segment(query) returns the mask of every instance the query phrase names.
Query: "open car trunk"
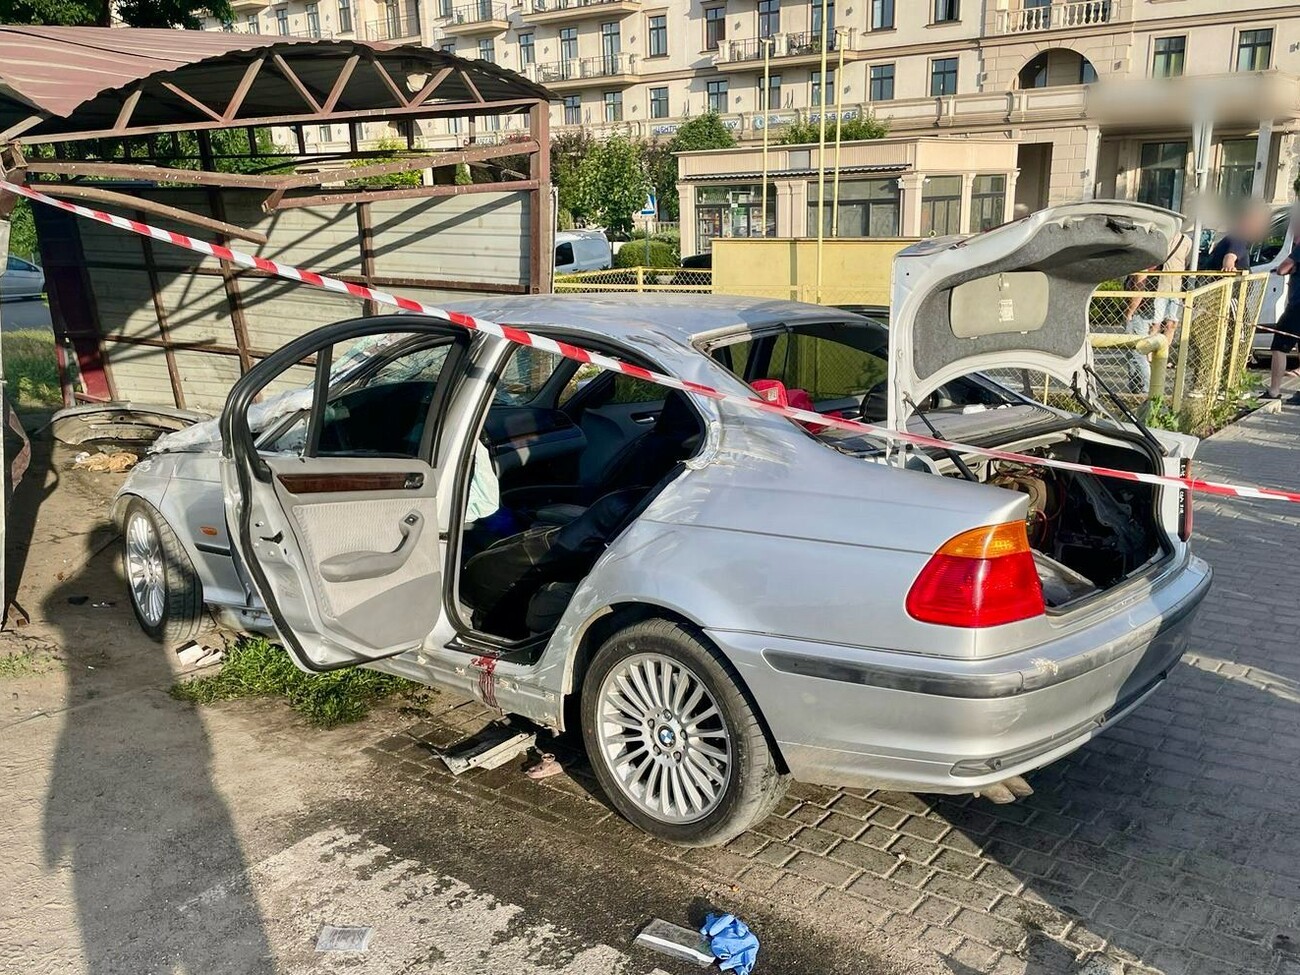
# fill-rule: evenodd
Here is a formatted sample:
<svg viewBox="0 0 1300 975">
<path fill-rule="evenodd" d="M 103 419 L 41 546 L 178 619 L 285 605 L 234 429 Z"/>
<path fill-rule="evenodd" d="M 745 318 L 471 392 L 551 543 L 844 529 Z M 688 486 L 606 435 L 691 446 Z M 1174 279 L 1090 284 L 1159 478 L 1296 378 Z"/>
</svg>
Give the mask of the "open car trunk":
<svg viewBox="0 0 1300 975">
<path fill-rule="evenodd" d="M 1177 505 L 1165 506 L 1162 488 L 1113 478 L 991 458 L 966 458 L 967 467 L 979 482 L 1027 495 L 1026 526 L 1048 609 L 1058 611 L 1116 587 L 1171 558 L 1178 531 Z M 1137 435 L 1130 442 L 1125 433 L 1112 429 L 1102 430 L 1081 425 L 989 445 L 1031 456 L 1144 473 L 1165 473 L 1180 461 L 1161 458 Z M 963 477 L 949 457 L 935 457 L 935 472 L 948 476 Z"/>
</svg>

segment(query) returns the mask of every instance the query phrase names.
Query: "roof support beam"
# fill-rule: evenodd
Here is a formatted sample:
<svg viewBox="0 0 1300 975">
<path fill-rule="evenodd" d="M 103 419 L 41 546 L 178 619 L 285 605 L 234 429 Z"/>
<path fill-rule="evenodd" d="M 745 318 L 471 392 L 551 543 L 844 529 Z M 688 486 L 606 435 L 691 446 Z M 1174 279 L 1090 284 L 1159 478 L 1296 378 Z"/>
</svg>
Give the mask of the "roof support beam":
<svg viewBox="0 0 1300 975">
<path fill-rule="evenodd" d="M 460 69 L 459 73 L 464 83 L 472 95 L 476 103 L 483 104 L 485 100 L 466 70 Z"/>
<path fill-rule="evenodd" d="M 403 91 L 376 56 L 372 50 L 367 50 L 364 55 L 368 63 L 372 66 L 398 102 L 403 107 L 410 107 L 411 103 L 409 94 Z"/>
<path fill-rule="evenodd" d="M 353 53 L 345 62 L 322 108 L 323 112 L 330 113 L 336 109 L 338 102 L 360 59 L 360 55 Z"/>
<path fill-rule="evenodd" d="M 17 138 L 27 131 L 45 121 L 47 116 L 40 114 L 30 116 L 0 132 L 0 145 Z"/>
<path fill-rule="evenodd" d="M 306 102 L 313 112 L 318 113 L 322 112 L 322 107 L 302 81 L 287 63 L 281 54 L 275 53 L 272 58 L 277 67 L 294 88 L 302 99 Z"/>
<path fill-rule="evenodd" d="M 254 188 L 266 188 L 268 177 L 246 174 L 211 172 L 200 170 L 176 169 L 146 165 L 130 165 L 109 162 L 33 160 L 27 167 L 30 173 L 66 176 L 150 180 L 165 184 L 169 183 Z M 42 184 L 37 187 L 43 190 L 54 184 Z"/>
<path fill-rule="evenodd" d="M 231 121 L 235 119 L 251 87 L 267 59 L 263 56 L 250 63 L 223 115 L 225 121 Z"/>
<path fill-rule="evenodd" d="M 438 71 L 430 80 L 410 101 L 410 105 L 422 105 L 455 70 L 449 66 Z"/>
<path fill-rule="evenodd" d="M 181 98 L 192 106 L 197 108 L 216 122 L 224 124 L 226 120 L 218 113 L 196 98 L 169 81 L 160 81 L 162 87 Z"/>
<path fill-rule="evenodd" d="M 124 100 L 113 127 L 115 132 L 121 132 L 125 131 L 142 95 L 142 86 L 138 86 L 130 92 Z"/>
<path fill-rule="evenodd" d="M 439 151 L 366 166 L 298 174 L 273 181 L 276 189 L 291 189 L 306 186 L 319 186 L 325 183 L 403 172 L 418 169 L 442 167 L 537 152 L 540 144 L 533 139 L 519 142 L 464 150 Z"/>
<path fill-rule="evenodd" d="M 439 185 L 386 190 L 362 190 L 312 196 L 287 198 L 279 202 L 275 209 L 279 210 L 317 206 L 333 206 L 354 203 L 406 199 L 429 199 L 483 193 L 537 190 L 539 186 L 538 180 L 523 180 L 465 185 Z"/>
</svg>

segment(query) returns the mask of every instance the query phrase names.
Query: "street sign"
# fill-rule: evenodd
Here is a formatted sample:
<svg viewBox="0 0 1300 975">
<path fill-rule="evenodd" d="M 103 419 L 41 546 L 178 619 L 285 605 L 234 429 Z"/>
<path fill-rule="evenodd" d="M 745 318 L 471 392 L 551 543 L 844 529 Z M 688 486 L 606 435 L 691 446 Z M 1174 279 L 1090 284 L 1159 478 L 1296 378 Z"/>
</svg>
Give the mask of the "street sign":
<svg viewBox="0 0 1300 975">
<path fill-rule="evenodd" d="M 643 217 L 657 217 L 657 201 L 655 193 L 652 192 L 647 195 L 646 201 L 639 215 Z"/>
</svg>

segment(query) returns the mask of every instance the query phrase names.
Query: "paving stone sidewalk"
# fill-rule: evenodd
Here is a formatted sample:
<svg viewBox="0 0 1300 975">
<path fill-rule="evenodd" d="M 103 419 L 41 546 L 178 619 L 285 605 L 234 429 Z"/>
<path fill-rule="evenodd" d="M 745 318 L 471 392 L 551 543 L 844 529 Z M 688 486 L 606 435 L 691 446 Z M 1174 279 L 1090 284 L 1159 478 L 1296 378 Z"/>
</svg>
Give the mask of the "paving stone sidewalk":
<svg viewBox="0 0 1300 975">
<path fill-rule="evenodd" d="M 611 814 L 578 756 L 569 756 L 570 774 L 532 783 L 510 767 L 451 779 L 430 752 L 491 719 L 484 707 L 467 702 L 382 743 L 377 752 L 428 778 L 431 788 L 464 790 L 567 829 L 588 833 L 596 826 L 732 884 L 829 917 L 869 922 L 887 934 L 935 950 L 956 973 L 1055 973 L 1160 972 L 1169 975 L 1300 974 L 1300 603 L 1300 507 L 1274 502 L 1199 500 L 1196 509 L 1196 547 L 1216 570 L 1215 584 L 1197 621 L 1191 652 L 1162 689 L 1135 714 L 1067 759 L 1030 776 L 1035 795 L 1008 807 L 974 799 L 794 786 L 775 815 L 721 850 L 681 850 L 650 841 Z M 1196 472 L 1216 479 L 1288 487 L 1300 484 L 1300 409 L 1289 407 L 1281 414 L 1255 414 L 1203 443 Z"/>
</svg>

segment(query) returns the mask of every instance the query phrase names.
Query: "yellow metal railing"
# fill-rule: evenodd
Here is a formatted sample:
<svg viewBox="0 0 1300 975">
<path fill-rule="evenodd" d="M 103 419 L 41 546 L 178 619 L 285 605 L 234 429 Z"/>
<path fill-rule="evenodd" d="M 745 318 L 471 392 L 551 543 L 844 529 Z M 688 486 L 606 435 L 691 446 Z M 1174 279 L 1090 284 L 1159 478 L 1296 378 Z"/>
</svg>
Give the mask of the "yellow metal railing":
<svg viewBox="0 0 1300 975">
<path fill-rule="evenodd" d="M 642 292 L 683 293 L 710 293 L 713 289 L 713 273 L 708 269 L 632 267 L 561 275 L 555 277 L 554 291 L 558 293 Z"/>
</svg>

